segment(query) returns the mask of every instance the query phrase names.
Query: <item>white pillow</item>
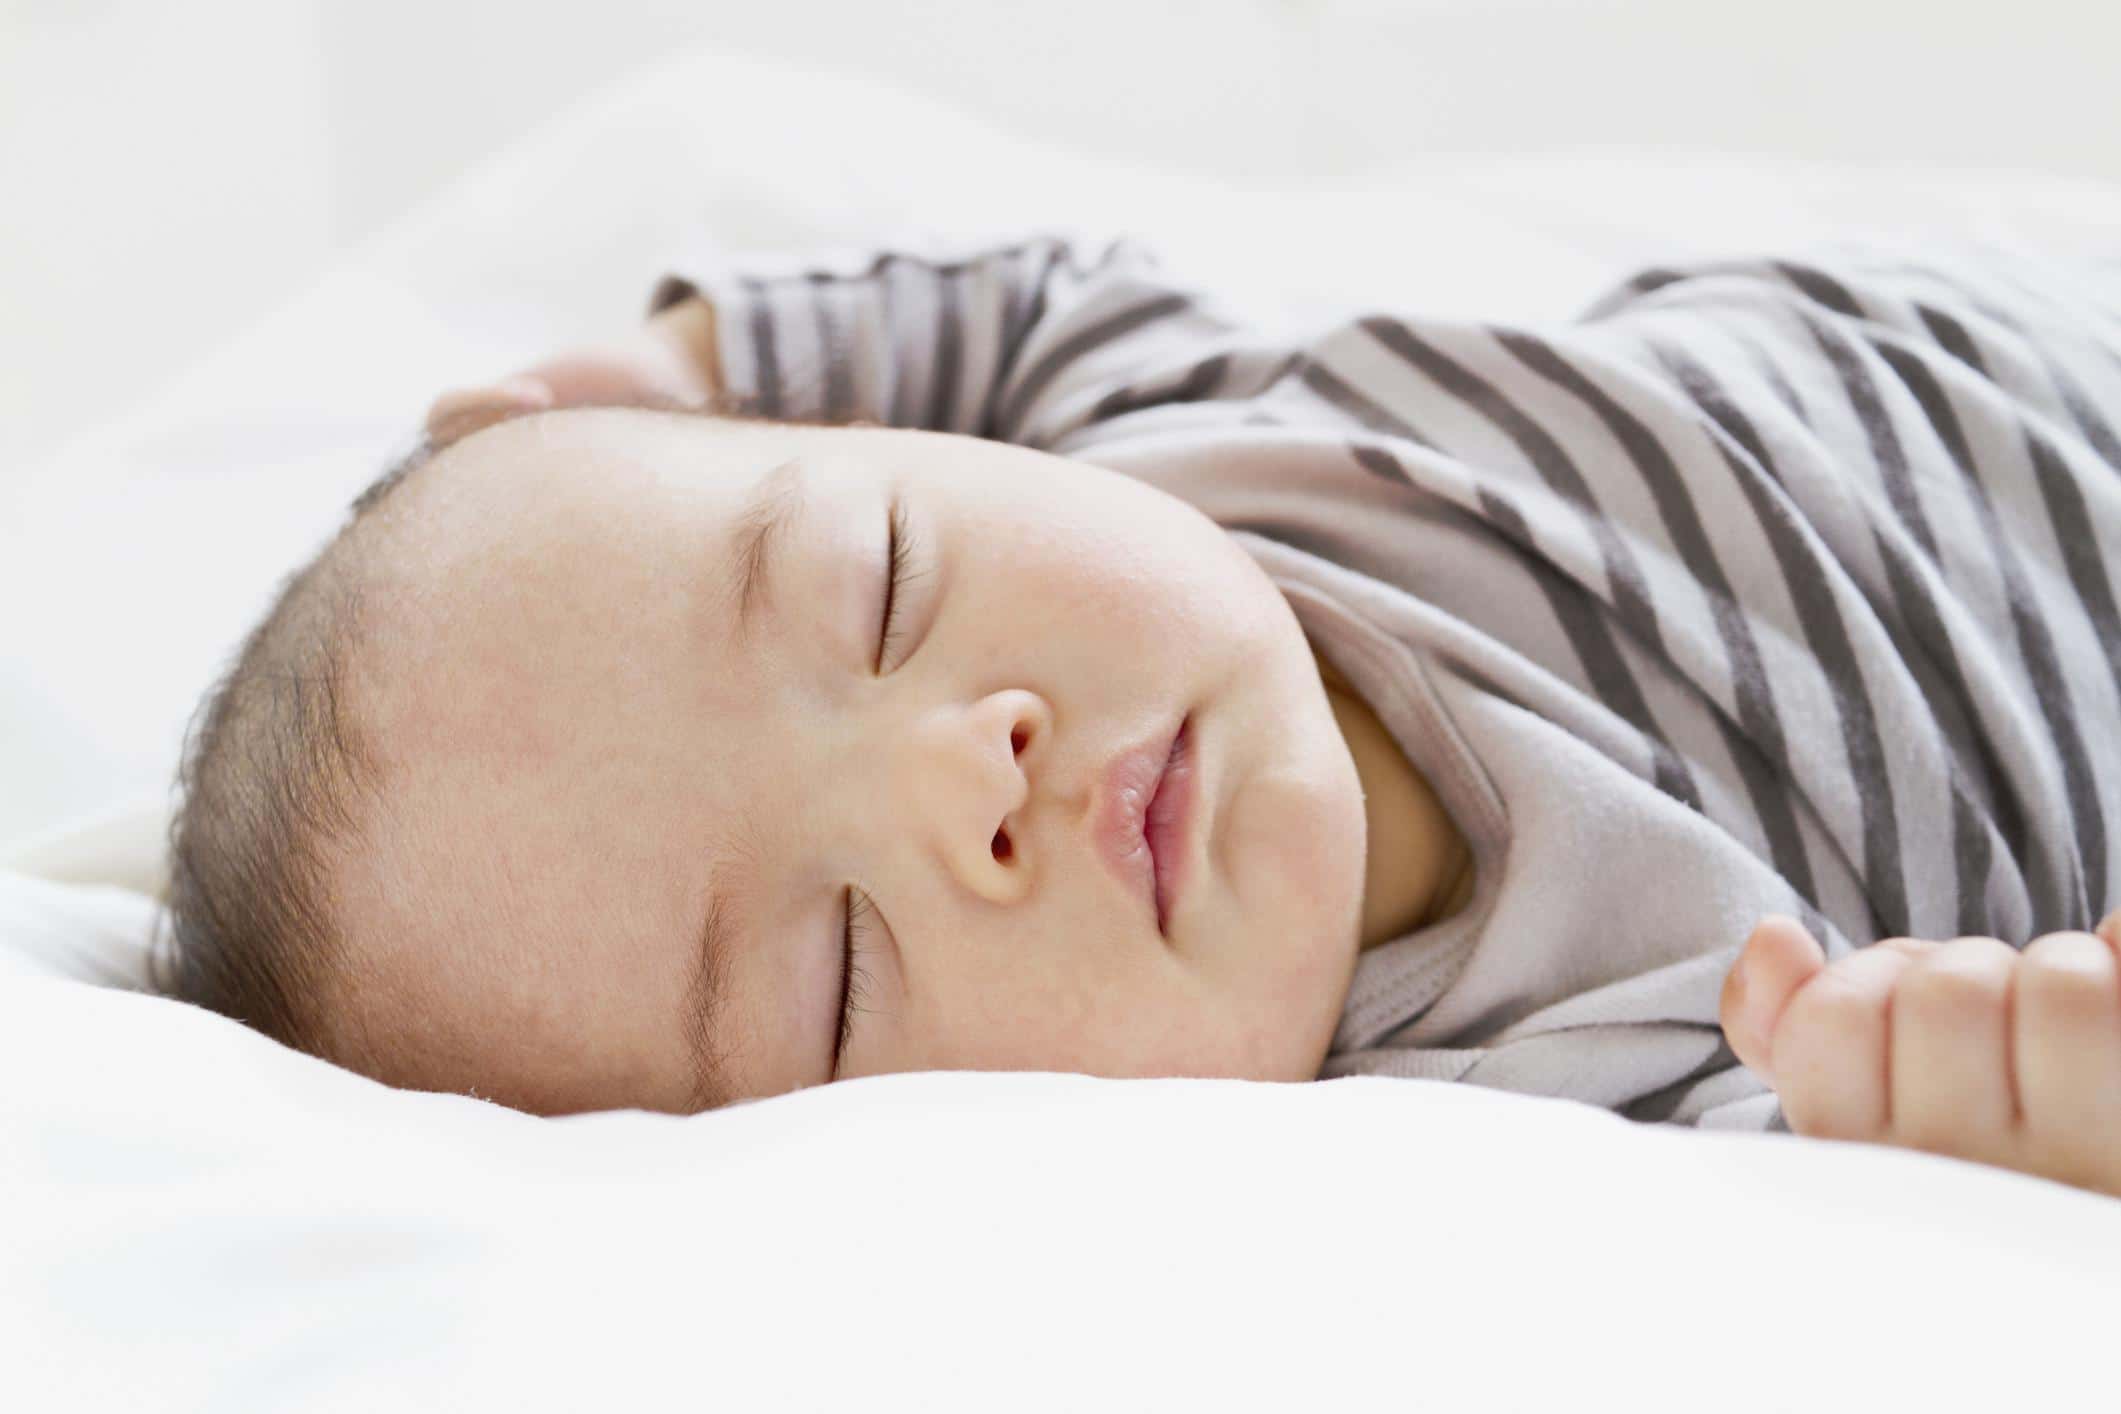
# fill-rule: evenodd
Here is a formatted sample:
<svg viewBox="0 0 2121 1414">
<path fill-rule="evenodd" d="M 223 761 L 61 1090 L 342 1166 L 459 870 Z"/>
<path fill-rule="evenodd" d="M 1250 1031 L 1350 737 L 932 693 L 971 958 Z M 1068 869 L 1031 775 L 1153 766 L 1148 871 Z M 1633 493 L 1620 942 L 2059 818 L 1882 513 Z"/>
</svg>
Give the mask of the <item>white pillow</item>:
<svg viewBox="0 0 2121 1414">
<path fill-rule="evenodd" d="M 109 988 L 150 991 L 147 957 L 157 905 L 137 890 L 109 883 L 66 883 L 0 868 L 0 976 L 12 981 L 31 977 L 67 978 Z"/>
<path fill-rule="evenodd" d="M 1303 1086 L 966 1073 L 877 1077 L 683 1120 L 632 1111 L 541 1122 L 468 1097 L 394 1092 L 193 1008 L 136 993 L 175 745 L 191 706 L 284 574 L 315 547 L 437 391 L 634 320 L 662 264 L 682 251 L 767 267 L 793 244 L 975 239 L 1024 228 L 1134 231 L 1265 321 L 1303 320 L 1342 301 L 1396 303 L 1475 318 L 1564 318 L 1634 263 L 1688 247 L 1781 244 L 1853 225 L 1947 227 L 1993 239 L 2095 243 L 2121 227 L 2121 193 L 2034 178 L 1905 176 L 1760 161 L 1701 166 L 1636 156 L 1405 163 L 1345 191 L 1251 191 L 1049 151 L 922 98 L 745 58 L 695 54 L 553 121 L 155 400 L 19 479 L 0 529 L 0 601 L 27 612 L 0 683 L 0 839 L 42 832 L 0 877 L 0 1229 L 0 1407 L 842 1407 L 912 1399 L 929 1408 L 1687 1406 L 2110 1407 L 2109 1328 L 2121 1203 L 1928 1155 L 1775 1136 L 1653 1130 L 1585 1106 L 1431 1082 L 1350 1080 Z"/>
<path fill-rule="evenodd" d="M 0 1407 L 16 1409 L 997 1409 L 1680 1409 L 2110 1409 L 2112 1300 L 2121 1203 L 2015 1175 L 1882 1147 L 1635 1125 L 1591 1106 L 1431 1081 L 1346 1079 L 1307 1085 L 936 1072 L 856 1080 L 686 1119 L 627 1112 L 542 1121 L 466 1097 L 395 1092 L 187 1006 L 103 988 L 39 979 L 0 990 L 0 1268 Z"/>
</svg>

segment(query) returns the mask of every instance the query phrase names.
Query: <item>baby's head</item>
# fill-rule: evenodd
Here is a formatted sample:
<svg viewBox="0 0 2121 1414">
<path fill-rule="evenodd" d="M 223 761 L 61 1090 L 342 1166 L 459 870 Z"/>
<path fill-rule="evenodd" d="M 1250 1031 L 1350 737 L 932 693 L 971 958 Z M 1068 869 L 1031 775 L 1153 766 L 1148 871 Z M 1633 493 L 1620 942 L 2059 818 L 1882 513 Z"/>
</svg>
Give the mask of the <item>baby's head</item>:
<svg viewBox="0 0 2121 1414">
<path fill-rule="evenodd" d="M 1305 636 L 1273 582 L 1225 531 L 1191 505 L 1121 473 L 1016 445 L 942 433 L 601 406 L 533 414 L 485 428 L 370 487 L 336 538 L 290 580 L 207 699 L 185 746 L 161 987 L 390 1085 L 478 1095 L 537 1114 L 629 1107 L 684 1113 L 858 1075 L 933 1068 L 1310 1080 L 1325 1057 L 1355 964 L 1366 843 L 1360 785 Z M 1198 789 L 1184 883 L 1166 922 L 1096 842 L 1109 771 L 1121 752 L 1166 739 L 1184 721 Z M 851 901 L 856 954 L 842 1050 L 842 947 Z"/>
</svg>

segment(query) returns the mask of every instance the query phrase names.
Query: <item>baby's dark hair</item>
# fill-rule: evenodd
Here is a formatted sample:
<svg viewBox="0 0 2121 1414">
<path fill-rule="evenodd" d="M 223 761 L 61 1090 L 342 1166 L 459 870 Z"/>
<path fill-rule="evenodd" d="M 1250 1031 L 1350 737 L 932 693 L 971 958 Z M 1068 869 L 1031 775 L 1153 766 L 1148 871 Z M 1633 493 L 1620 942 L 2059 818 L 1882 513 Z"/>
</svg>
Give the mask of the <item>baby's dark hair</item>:
<svg viewBox="0 0 2121 1414">
<path fill-rule="evenodd" d="M 353 500 L 343 523 L 316 556 L 284 578 L 267 613 L 245 638 L 186 726 L 168 840 L 168 886 L 149 947 L 149 979 L 157 991 L 231 1017 L 294 1049 L 325 1056 L 329 1044 L 316 999 L 345 952 L 328 897 L 326 849 L 354 831 L 357 799 L 374 791 L 375 758 L 347 709 L 347 672 L 364 625 L 357 545 L 375 508 L 442 449 L 424 436 Z"/>
<path fill-rule="evenodd" d="M 168 832 L 168 886 L 149 941 L 148 978 L 158 992 L 235 1019 L 294 1049 L 361 1070 L 327 1012 L 329 988 L 345 974 L 349 946 L 336 920 L 330 866 L 334 855 L 357 848 L 361 822 L 378 798 L 379 760 L 350 706 L 349 671 L 374 624 L 362 569 L 379 508 L 445 448 L 423 437 L 352 501 L 342 524 L 310 561 L 286 576 L 264 618 L 252 628 L 187 723 L 176 782 L 178 801 Z M 728 403 L 698 410 L 645 402 L 628 406 L 729 420 L 785 425 L 847 425 L 838 421 L 801 423 Z M 389 1050 L 363 1041 L 360 1048 L 373 1058 Z"/>
</svg>

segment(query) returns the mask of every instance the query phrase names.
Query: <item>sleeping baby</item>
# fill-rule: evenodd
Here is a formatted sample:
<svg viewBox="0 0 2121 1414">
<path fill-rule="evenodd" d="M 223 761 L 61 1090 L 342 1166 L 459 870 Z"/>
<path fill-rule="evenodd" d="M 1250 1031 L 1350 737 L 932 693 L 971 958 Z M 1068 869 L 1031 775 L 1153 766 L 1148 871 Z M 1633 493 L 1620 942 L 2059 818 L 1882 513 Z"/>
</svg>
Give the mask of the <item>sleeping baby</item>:
<svg viewBox="0 0 2121 1414">
<path fill-rule="evenodd" d="M 949 1068 L 1303 1081 L 1361 1074 L 1452 1080 L 1597 1104 L 1638 1120 L 1901 1144 L 2121 1193 L 2121 912 L 2121 690 L 2121 267 L 1958 247 L 1895 253 L 1859 245 L 1654 266 L 1614 284 L 1572 320 L 1533 328 L 1360 309 L 1291 334 L 1253 326 L 1134 242 L 1039 237 L 956 252 L 870 251 L 786 270 L 665 277 L 638 332 L 438 399 L 416 447 L 374 483 L 247 637 L 186 734 L 158 985 L 386 1084 L 475 1095 L 541 1115 L 629 1107 L 686 1114 L 860 1075 Z"/>
</svg>

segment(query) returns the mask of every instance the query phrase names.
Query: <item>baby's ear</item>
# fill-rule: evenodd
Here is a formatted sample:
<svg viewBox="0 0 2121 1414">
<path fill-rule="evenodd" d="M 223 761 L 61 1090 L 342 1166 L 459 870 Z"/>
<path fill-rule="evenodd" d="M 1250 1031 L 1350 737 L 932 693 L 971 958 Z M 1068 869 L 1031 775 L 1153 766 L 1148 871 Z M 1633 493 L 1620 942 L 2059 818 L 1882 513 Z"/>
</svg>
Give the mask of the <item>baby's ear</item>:
<svg viewBox="0 0 2121 1414">
<path fill-rule="evenodd" d="M 428 411 L 425 427 L 430 441 L 440 448 L 498 421 L 551 407 L 555 401 L 553 390 L 538 378 L 518 374 L 487 385 L 450 390 L 437 398 Z"/>
</svg>

